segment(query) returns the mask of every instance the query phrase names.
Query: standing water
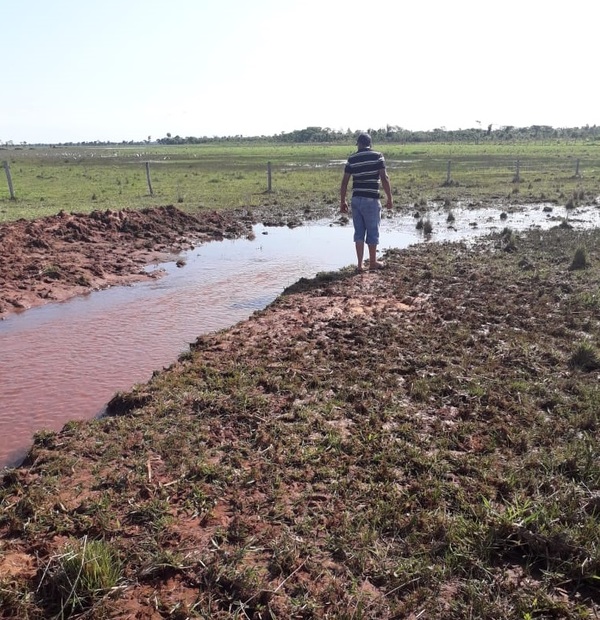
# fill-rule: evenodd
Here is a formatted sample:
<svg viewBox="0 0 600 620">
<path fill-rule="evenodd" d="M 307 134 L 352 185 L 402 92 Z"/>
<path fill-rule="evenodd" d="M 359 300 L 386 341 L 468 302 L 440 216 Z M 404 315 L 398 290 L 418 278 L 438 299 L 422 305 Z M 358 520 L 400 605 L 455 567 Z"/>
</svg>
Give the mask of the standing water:
<svg viewBox="0 0 600 620">
<path fill-rule="evenodd" d="M 179 269 L 174 262 L 160 265 L 167 273 L 161 278 L 127 287 L 116 287 L 60 303 L 45 305 L 0 321 L 0 467 L 15 465 L 23 458 L 31 443 L 33 434 L 40 430 L 59 430 L 69 420 L 90 419 L 101 413 L 116 391 L 129 389 L 136 383 L 147 381 L 153 372 L 171 364 L 199 335 L 231 326 L 272 302 L 284 289 L 302 277 L 312 277 L 321 271 L 335 270 L 354 261 L 351 228 L 322 226 L 255 228 L 256 239 L 210 242 L 184 254 L 185 266 Z M 405 246 L 416 239 L 411 235 L 396 232 L 391 240 L 394 246 Z"/>
<path fill-rule="evenodd" d="M 14 465 L 21 461 L 29 447 L 34 433 L 42 429 L 59 430 L 69 420 L 90 419 L 101 413 L 115 392 L 129 389 L 136 383 L 147 381 L 153 372 L 171 364 L 199 335 L 231 326 L 272 302 L 284 289 L 303 277 L 313 277 L 319 272 L 336 270 L 355 262 L 351 225 L 343 227 L 314 224 L 291 229 L 286 227 L 255 227 L 256 239 L 213 242 L 198 247 L 184 255 L 186 264 L 182 269 L 171 263 L 159 266 L 167 272 L 164 277 L 128 287 L 119 287 L 97 292 L 62 303 L 49 304 L 0 321 L 0 467 Z M 484 214 L 466 213 L 462 222 L 449 229 L 443 220 L 435 224 L 435 239 L 458 239 L 485 233 L 500 226 L 498 213 L 488 210 Z M 406 217 L 403 224 L 400 220 L 383 220 L 380 249 L 405 247 L 420 240 L 411 217 Z M 538 222 L 540 210 L 536 216 L 521 215 L 514 227 L 522 229 Z M 479 222 L 476 231 L 471 228 L 473 220 Z"/>
</svg>

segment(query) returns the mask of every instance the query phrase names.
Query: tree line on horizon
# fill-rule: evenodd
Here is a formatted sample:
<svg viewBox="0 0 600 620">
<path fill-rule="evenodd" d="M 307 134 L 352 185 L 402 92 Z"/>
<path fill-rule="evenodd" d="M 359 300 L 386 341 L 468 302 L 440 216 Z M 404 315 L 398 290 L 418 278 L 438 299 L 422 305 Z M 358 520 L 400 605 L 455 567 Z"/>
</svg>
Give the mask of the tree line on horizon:
<svg viewBox="0 0 600 620">
<path fill-rule="evenodd" d="M 478 143 L 483 141 L 504 142 L 552 140 L 579 140 L 600 141 L 600 125 L 586 125 L 581 127 L 557 128 L 546 125 L 533 125 L 526 127 L 490 125 L 486 127 L 478 127 L 465 129 L 449 130 L 443 127 L 425 131 L 416 131 L 408 130 L 396 125 L 387 125 L 380 129 L 368 128 L 364 130 L 336 130 L 326 127 L 313 126 L 269 136 L 193 136 L 184 137 L 167 133 L 165 137 L 157 139 L 154 143 L 162 145 L 176 145 L 218 143 L 224 142 L 245 143 L 253 142 L 282 143 L 342 143 L 353 142 L 361 131 L 368 131 L 376 143 L 429 143 L 434 142 L 445 143 L 449 142 Z M 150 135 L 146 140 L 134 140 L 117 142 L 111 141 L 89 141 L 60 143 L 50 146 L 103 146 L 153 144 L 152 139 Z M 4 146 L 13 146 L 13 141 L 7 141 Z"/>
<path fill-rule="evenodd" d="M 501 141 L 522 141 L 559 139 L 580 140 L 600 140 L 600 125 L 568 128 L 556 128 L 545 125 L 534 125 L 527 127 L 501 126 L 489 125 L 485 128 L 476 128 L 449 130 L 443 127 L 426 131 L 411 131 L 398 126 L 387 125 L 386 127 L 377 129 L 370 128 L 366 129 L 375 142 L 402 143 L 443 142 L 461 142 L 470 143 L 484 140 Z M 240 142 L 265 141 L 279 143 L 340 143 L 354 141 L 362 130 L 335 130 L 325 127 L 314 126 L 270 136 L 245 137 L 241 136 L 213 137 L 186 137 L 167 135 L 156 142 L 160 144 L 195 144 L 215 142 Z"/>
</svg>

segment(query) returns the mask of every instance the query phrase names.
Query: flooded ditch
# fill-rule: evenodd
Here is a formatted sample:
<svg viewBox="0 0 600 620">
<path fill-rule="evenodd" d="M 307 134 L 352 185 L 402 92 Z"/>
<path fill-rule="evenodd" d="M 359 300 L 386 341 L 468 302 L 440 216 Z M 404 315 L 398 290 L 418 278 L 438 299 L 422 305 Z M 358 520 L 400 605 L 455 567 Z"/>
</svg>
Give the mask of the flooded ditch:
<svg viewBox="0 0 600 620">
<path fill-rule="evenodd" d="M 154 267 L 166 270 L 164 277 L 146 283 L 100 291 L 62 303 L 49 304 L 0 321 L 0 467 L 15 465 L 21 461 L 29 447 L 34 433 L 41 430 L 59 430 L 69 420 L 90 419 L 100 414 L 114 393 L 149 379 L 153 372 L 169 365 L 201 334 L 229 327 L 268 305 L 287 287 L 303 277 L 313 277 L 319 272 L 336 270 L 355 263 L 351 224 L 341 225 L 337 222 L 319 222 L 296 228 L 256 226 L 254 240 L 243 239 L 208 243 L 182 255 L 183 267 L 170 263 Z M 453 209 L 454 221 L 449 223 L 446 212 L 429 213 L 434 233 L 426 240 L 416 228 L 414 215 L 395 215 L 383 221 L 380 249 L 401 248 L 418 242 L 468 239 L 507 227 L 516 231 L 534 227 L 549 227 L 560 223 L 566 214 L 564 209 L 544 210 L 541 204 L 503 214 L 500 210 Z M 587 227 L 600 225 L 598 207 L 589 207 L 568 214 L 573 226 Z"/>
</svg>

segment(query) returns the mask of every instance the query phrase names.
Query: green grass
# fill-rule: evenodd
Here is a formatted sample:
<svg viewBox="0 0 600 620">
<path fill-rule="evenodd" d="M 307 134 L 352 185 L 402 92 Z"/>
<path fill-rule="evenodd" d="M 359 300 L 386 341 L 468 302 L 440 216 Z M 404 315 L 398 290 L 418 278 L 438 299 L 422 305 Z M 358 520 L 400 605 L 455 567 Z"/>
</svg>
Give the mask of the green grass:
<svg viewBox="0 0 600 620">
<path fill-rule="evenodd" d="M 57 147 L 5 147 L 0 150 L 0 158 L 10 164 L 16 200 L 10 199 L 4 171 L 0 169 L 0 222 L 54 214 L 61 210 L 69 212 L 87 212 L 98 209 L 119 209 L 174 204 L 185 210 L 271 207 L 283 209 L 288 205 L 302 203 L 309 212 L 326 204 L 337 204 L 344 159 L 353 151 L 353 145 L 280 145 L 266 144 L 220 144 L 173 146 Z M 398 207 L 437 201 L 449 206 L 457 201 L 472 202 L 518 198 L 521 202 L 546 201 L 564 205 L 586 204 L 595 199 L 600 175 L 600 147 L 583 142 L 533 143 L 519 144 L 376 144 L 385 154 Z M 272 163 L 272 192 L 267 192 L 267 162 Z M 145 163 L 149 161 L 153 196 L 148 191 Z M 520 163 L 520 183 L 513 183 L 517 159 Z M 452 162 L 450 183 L 446 183 L 448 161 Z M 580 175 L 574 176 L 578 159 Z"/>
<path fill-rule="evenodd" d="M 229 330 L 203 336 L 173 366 L 113 401 L 112 415 L 90 421 L 68 423 L 60 433 L 39 432 L 25 467 L 5 472 L 0 488 L 2 553 L 31 561 L 37 570 L 0 576 L 0 607 L 15 617 L 114 617 L 139 604 L 141 613 L 177 618 L 465 618 L 596 618 L 600 604 L 600 389 L 596 382 L 600 361 L 600 233 L 559 227 L 519 234 L 508 228 L 476 244 L 423 244 L 387 253 L 387 269 L 366 280 L 346 270 L 297 282 L 268 308 Z M 425 146 L 387 148 L 398 193 L 421 210 L 433 199 L 450 209 L 456 186 L 442 187 L 449 149 L 456 160 L 456 179 L 483 158 L 482 147 Z M 274 147 L 208 147 L 167 148 L 178 161 L 163 164 L 174 172 L 191 161 L 206 172 L 206 191 L 218 192 L 221 174 L 237 182 L 265 182 L 263 163 Z M 341 169 L 316 167 L 346 147 L 280 147 L 270 159 L 293 190 L 278 188 L 270 195 L 257 192 L 256 202 L 310 200 L 322 172 L 334 187 L 321 193 L 335 195 Z M 462 201 L 513 195 L 512 146 L 486 150 L 488 167 L 480 167 Z M 569 150 L 586 145 L 531 146 L 526 156 L 544 165 L 566 199 L 573 196 Z M 393 167 L 394 158 L 420 158 L 419 170 Z M 533 180 L 517 196 L 536 196 L 545 182 Z M 329 308 L 350 309 L 355 299 L 363 312 L 328 315 Z M 593 173 L 583 197 L 588 201 L 599 189 Z M 407 174 L 423 186 L 406 190 Z M 143 187 L 143 164 L 128 162 L 138 173 Z M 282 173 L 293 157 L 301 165 Z M 102 200 L 101 187 L 95 187 L 96 203 Z M 522 165 L 522 180 L 532 174 Z M 58 268 L 46 265 L 48 277 Z M 159 175 L 155 187 L 168 182 Z"/>
<path fill-rule="evenodd" d="M 203 336 L 174 366 L 120 398 L 117 415 L 69 425 L 60 433 L 39 434 L 27 467 L 6 474 L 3 487 L 2 541 L 15 540 L 46 563 L 46 573 L 0 584 L 0 596 L 10 611 L 54 610 L 58 599 L 65 616 L 126 607 L 134 599 L 167 617 L 263 618 L 274 617 L 355 618 L 429 617 L 434 618 L 594 618 L 599 606 L 600 546 L 600 461 L 598 451 L 600 391 L 597 385 L 599 323 L 595 296 L 600 287 L 598 232 L 557 228 L 516 237 L 514 252 L 504 252 L 498 242 L 512 231 L 506 230 L 476 246 L 426 244 L 388 253 L 388 269 L 366 285 L 343 271 L 292 288 L 253 320 L 221 333 Z M 363 307 L 382 302 L 372 315 L 311 316 L 306 310 L 307 298 L 342 303 L 362 295 Z M 91 573 L 92 584 L 78 576 L 84 562 L 81 533 L 103 541 L 105 562 Z M 568 269 L 573 251 L 582 244 L 589 249 L 589 268 L 577 271 Z M 416 312 L 395 312 L 393 301 L 426 298 L 428 302 Z M 74 551 L 56 553 L 57 533 L 76 544 Z M 536 269 L 522 269 L 524 255 Z"/>
<path fill-rule="evenodd" d="M 69 542 L 61 554 L 52 558 L 45 570 L 39 588 L 49 599 L 54 600 L 58 612 L 56 617 L 61 618 L 71 617 L 75 613 L 90 608 L 91 604 L 96 603 L 111 592 L 117 585 L 122 576 L 121 562 L 113 548 L 102 540 L 89 540 L 85 536 L 82 540 Z"/>
</svg>

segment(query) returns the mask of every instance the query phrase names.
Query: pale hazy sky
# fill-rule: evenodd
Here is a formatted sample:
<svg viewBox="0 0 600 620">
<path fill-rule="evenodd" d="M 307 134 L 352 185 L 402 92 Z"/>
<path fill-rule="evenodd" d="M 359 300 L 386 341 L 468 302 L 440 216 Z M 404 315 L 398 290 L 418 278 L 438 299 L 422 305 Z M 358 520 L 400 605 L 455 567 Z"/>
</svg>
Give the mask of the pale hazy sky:
<svg viewBox="0 0 600 620">
<path fill-rule="evenodd" d="M 171 135 L 194 136 L 271 135 L 311 126 L 354 130 L 396 125 L 410 130 L 451 129 L 496 125 L 569 127 L 600 124 L 597 77 L 600 4 L 595 0 L 565 3 L 531 0 L 209 0 L 0 0 L 0 143 L 141 140 Z"/>
</svg>

